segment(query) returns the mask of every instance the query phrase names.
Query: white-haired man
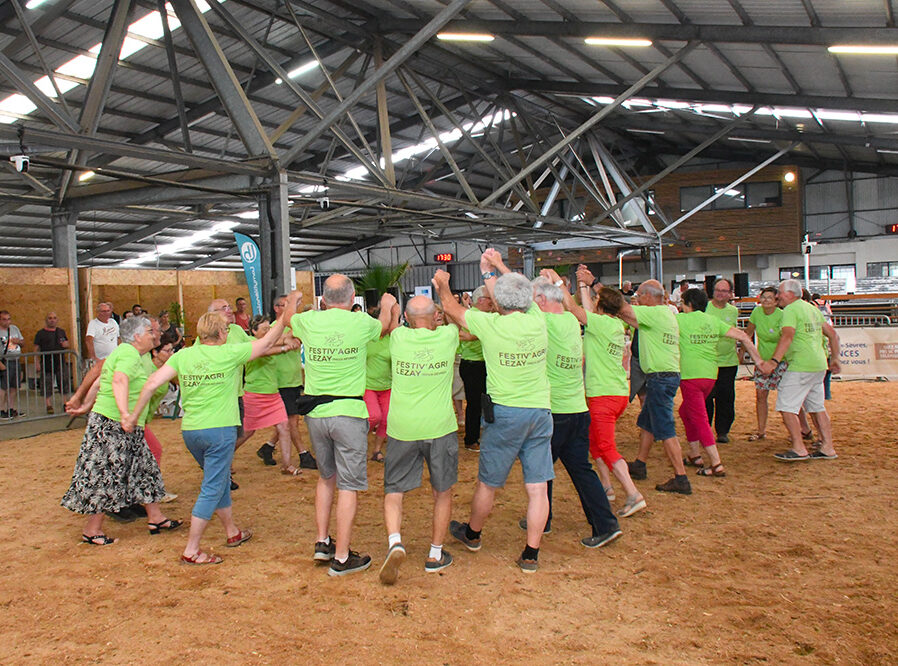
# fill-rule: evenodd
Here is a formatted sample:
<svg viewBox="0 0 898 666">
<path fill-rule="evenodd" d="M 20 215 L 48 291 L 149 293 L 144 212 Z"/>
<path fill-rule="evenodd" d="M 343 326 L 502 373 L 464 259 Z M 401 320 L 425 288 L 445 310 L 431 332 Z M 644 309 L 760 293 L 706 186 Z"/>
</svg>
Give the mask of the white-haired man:
<svg viewBox="0 0 898 666">
<path fill-rule="evenodd" d="M 425 565 L 425 572 L 437 572 L 452 564 L 452 555 L 442 547 L 451 515 L 452 488 L 457 481 L 458 455 L 457 423 L 452 404 L 452 385 L 454 373 L 454 361 L 459 339 L 456 325 L 437 326 L 435 303 L 428 297 L 420 294 L 407 301 L 405 316 L 409 326 L 396 328 L 390 335 L 390 347 L 392 380 L 387 431 L 388 442 L 384 464 L 384 512 L 389 551 L 380 572 L 380 581 L 391 585 L 397 580 L 399 568 L 407 555 L 400 534 L 404 494 L 419 487 L 422 481 L 423 465 L 427 463 L 434 504 L 431 543 Z"/>
<path fill-rule="evenodd" d="M 97 305 L 97 317 L 89 322 L 86 330 L 85 341 L 85 350 L 87 358 L 95 362 L 107 358 L 120 343 L 119 330 L 119 325 L 112 317 L 112 303 L 104 302 Z"/>
<path fill-rule="evenodd" d="M 515 459 L 520 459 L 528 498 L 526 546 L 516 562 L 524 572 L 537 571 L 539 546 L 549 509 L 546 483 L 554 477 L 551 453 L 552 424 L 546 362 L 547 336 L 544 316 L 533 303 L 531 282 L 519 273 L 506 273 L 497 279 L 497 272 L 507 271 L 497 250 L 489 249 L 481 257 L 482 276 L 497 308 L 498 313 L 487 313 L 474 309 L 466 310 L 453 299 L 449 286 L 449 274 L 438 270 L 433 283 L 447 314 L 481 340 L 487 369 L 487 388 L 490 399 L 484 414 L 485 425 L 481 440 L 478 478 L 468 523 L 450 522 L 450 533 L 473 552 L 481 548 L 481 531 L 494 502 L 496 490 L 504 485 Z"/>
<path fill-rule="evenodd" d="M 327 310 L 311 310 L 293 315 L 290 320 L 293 335 L 303 341 L 306 356 L 305 401 L 312 408 L 304 419 L 316 454 L 319 473 L 315 500 L 317 537 L 314 549 L 314 560 L 330 563 L 329 576 L 340 576 L 365 570 L 371 565 L 371 556 L 350 550 L 350 541 L 357 504 L 357 492 L 367 490 L 367 446 L 368 414 L 363 398 L 365 389 L 367 344 L 390 331 L 396 299 L 387 292 L 382 296 L 380 319 L 358 316 L 351 312 L 355 293 L 354 283 L 343 274 L 334 274 L 325 281 L 322 297 Z M 329 536 L 330 515 L 336 493 L 336 541 Z"/>
<path fill-rule="evenodd" d="M 781 336 L 771 359 L 772 363 L 788 362 L 788 368 L 779 382 L 776 405 L 791 438 L 792 449 L 774 455 L 779 461 L 792 462 L 813 459 L 835 459 L 837 455 L 834 447 L 831 422 L 825 407 L 823 381 L 827 368 L 834 373 L 840 372 L 838 335 L 815 306 L 802 300 L 802 287 L 799 281 L 791 279 L 779 283 L 777 295 L 778 305 L 783 308 Z M 811 415 L 821 439 L 820 449 L 809 454 L 804 442 L 798 415 L 802 407 Z M 830 341 L 831 357 L 828 362 L 822 342 L 824 336 Z"/>
<path fill-rule="evenodd" d="M 674 400 L 679 387 L 680 379 L 679 330 L 675 316 L 665 303 L 664 290 L 658 280 L 648 280 L 640 284 L 636 293 L 639 305 L 632 306 L 624 301 L 623 296 L 615 290 L 603 289 L 600 293 L 599 303 L 604 311 L 617 316 L 631 326 L 639 329 L 639 362 L 646 378 L 646 396 L 636 423 L 640 430 L 640 440 L 636 459 L 627 465 L 633 479 L 645 479 L 648 453 L 654 440 L 661 440 L 676 475 L 663 484 L 656 485 L 657 491 L 691 495 L 691 485 L 685 472 L 681 448 L 676 432 L 673 412 Z"/>
</svg>

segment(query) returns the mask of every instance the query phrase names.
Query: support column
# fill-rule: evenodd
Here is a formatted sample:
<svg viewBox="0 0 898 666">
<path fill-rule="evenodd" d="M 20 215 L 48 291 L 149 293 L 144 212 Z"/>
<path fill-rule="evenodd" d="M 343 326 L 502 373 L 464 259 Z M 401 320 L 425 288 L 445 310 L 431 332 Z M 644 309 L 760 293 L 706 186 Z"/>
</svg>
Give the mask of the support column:
<svg viewBox="0 0 898 666">
<path fill-rule="evenodd" d="M 78 280 L 76 230 L 77 212 L 65 209 L 54 208 L 51 213 L 51 235 L 53 258 L 53 266 L 59 268 L 67 268 L 69 272 L 70 319 L 72 323 L 72 330 L 68 331 L 74 349 L 80 356 L 81 350 L 80 290 Z"/>
<path fill-rule="evenodd" d="M 268 313 L 277 295 L 289 292 L 291 281 L 290 233 L 289 204 L 286 171 L 280 171 L 277 178 L 268 191 L 258 197 L 260 231 L 259 240 L 262 264 L 263 287 L 263 311 Z"/>
<path fill-rule="evenodd" d="M 522 258 L 523 262 L 522 271 L 524 276 L 528 277 L 528 279 L 534 278 L 536 273 L 535 264 L 535 254 L 532 248 L 528 247 L 522 251 Z"/>
</svg>

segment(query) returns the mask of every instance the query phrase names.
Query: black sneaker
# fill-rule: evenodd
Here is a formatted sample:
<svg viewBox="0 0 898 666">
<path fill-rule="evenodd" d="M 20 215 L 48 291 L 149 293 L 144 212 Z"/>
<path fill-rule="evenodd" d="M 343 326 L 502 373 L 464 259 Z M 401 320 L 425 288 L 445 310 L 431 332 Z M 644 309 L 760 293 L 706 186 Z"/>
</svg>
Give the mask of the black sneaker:
<svg viewBox="0 0 898 666">
<path fill-rule="evenodd" d="M 464 446 L 465 449 L 472 452 L 479 453 L 480 449 L 480 445 L 479 442 L 474 442 L 472 443 L 465 443 Z"/>
<path fill-rule="evenodd" d="M 524 573 L 534 573 L 539 569 L 538 560 L 534 559 L 525 559 L 522 554 L 518 559 L 516 563 Z"/>
<path fill-rule="evenodd" d="M 307 469 L 318 470 L 317 462 L 309 451 L 305 451 L 299 454 L 300 468 Z"/>
<path fill-rule="evenodd" d="M 692 493 L 691 484 L 687 478 L 680 479 L 673 477 L 663 484 L 656 485 L 655 490 L 663 492 L 671 492 L 685 495 L 689 495 Z"/>
<path fill-rule="evenodd" d="M 380 582 L 386 585 L 393 585 L 398 579 L 399 568 L 406 558 L 406 551 L 401 542 L 397 542 L 390 548 L 379 573 Z"/>
<path fill-rule="evenodd" d="M 527 519 L 525 518 L 520 519 L 518 524 L 520 528 L 525 531 L 527 530 Z M 543 530 L 543 534 L 551 534 L 551 523 L 547 522 Z"/>
<path fill-rule="evenodd" d="M 716 442 L 719 443 L 729 443 L 729 438 L 727 434 L 717 434 L 716 438 Z"/>
<path fill-rule="evenodd" d="M 615 540 L 622 535 L 622 531 L 620 529 L 616 529 L 600 535 L 595 535 L 581 539 L 581 544 L 588 548 L 599 548 L 605 546 Z"/>
<path fill-rule="evenodd" d="M 449 531 L 452 536 L 459 541 L 464 544 L 467 549 L 474 552 L 478 551 L 481 547 L 481 538 L 469 539 L 466 534 L 468 523 L 461 523 L 454 520 L 450 522 Z"/>
<path fill-rule="evenodd" d="M 334 559 L 335 551 L 335 543 L 332 537 L 329 537 L 328 542 L 320 541 L 315 543 L 314 548 L 314 560 L 320 562 L 329 562 Z"/>
<path fill-rule="evenodd" d="M 239 489 L 239 484 L 231 478 L 230 481 L 230 490 L 233 491 Z"/>
<path fill-rule="evenodd" d="M 263 462 L 267 466 L 273 466 L 277 464 L 273 456 L 275 448 L 270 442 L 265 442 L 257 451 L 257 455 Z"/>
<path fill-rule="evenodd" d="M 444 548 L 441 552 L 441 556 L 439 560 L 430 558 L 427 558 L 425 562 L 425 572 L 437 572 L 450 566 L 453 561 L 452 555 Z"/>
<path fill-rule="evenodd" d="M 6 419 L 11 418 L 12 418 L 12 416 L 8 410 L 0 410 L 0 418 Z"/>
<path fill-rule="evenodd" d="M 342 576 L 363 571 L 369 567 L 371 563 L 371 559 L 369 555 L 360 553 L 350 550 L 347 559 L 341 563 L 335 557 L 332 561 L 328 573 L 329 576 Z"/>
<path fill-rule="evenodd" d="M 627 462 L 628 471 L 632 479 L 637 480 L 643 480 L 647 479 L 647 472 L 646 463 L 637 459 L 631 462 Z"/>
</svg>

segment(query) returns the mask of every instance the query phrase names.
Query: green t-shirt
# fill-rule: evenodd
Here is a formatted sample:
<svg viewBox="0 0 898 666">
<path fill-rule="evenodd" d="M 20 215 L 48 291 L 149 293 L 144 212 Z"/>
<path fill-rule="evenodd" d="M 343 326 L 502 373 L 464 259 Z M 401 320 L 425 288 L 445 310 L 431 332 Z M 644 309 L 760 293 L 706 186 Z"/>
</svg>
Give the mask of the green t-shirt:
<svg viewBox="0 0 898 666">
<path fill-rule="evenodd" d="M 736 348 L 736 340 L 731 338 L 722 337 L 718 340 L 717 347 L 717 363 L 718 367 L 730 367 L 739 365 L 739 360 Z M 739 311 L 734 305 L 728 303 L 722 308 L 717 308 L 713 303 L 709 302 L 706 309 L 705 313 L 725 323 L 730 327 L 736 327 L 737 325 Z"/>
<path fill-rule="evenodd" d="M 546 364 L 547 374 L 550 386 L 550 396 L 551 412 L 559 414 L 574 414 L 586 411 L 583 372 L 583 342 L 581 336 L 579 322 L 571 312 L 555 313 L 544 312 L 548 342 Z"/>
<path fill-rule="evenodd" d="M 303 386 L 302 349 L 296 349 L 275 355 L 274 356 L 278 388 L 295 387 Z"/>
<path fill-rule="evenodd" d="M 271 394 L 278 393 L 277 368 L 277 356 L 263 356 L 246 363 L 245 370 L 244 391 L 259 394 Z"/>
<path fill-rule="evenodd" d="M 210 428 L 235 426 L 240 424 L 237 389 L 242 385 L 243 365 L 249 361 L 252 353 L 252 344 L 248 342 L 240 344 L 208 345 L 197 342 L 190 347 L 179 350 L 165 363 L 178 372 L 181 391 L 181 405 L 184 411 L 181 430 L 197 430 Z"/>
<path fill-rule="evenodd" d="M 169 388 L 169 383 L 165 383 L 156 390 L 148 403 L 145 414 L 145 424 L 147 424 L 152 420 L 159 405 L 168 392 Z M 141 360 L 147 373 L 148 377 L 154 373 L 157 369 L 151 358 L 151 354 L 148 353 L 141 356 Z"/>
<path fill-rule="evenodd" d="M 391 389 L 390 335 L 386 335 L 368 343 L 366 361 L 366 390 L 382 391 Z"/>
<path fill-rule="evenodd" d="M 608 396 L 629 396 L 629 388 L 626 371 L 623 366 L 623 355 L 625 347 L 625 323 L 614 317 L 588 312 L 584 339 L 585 361 L 586 368 L 585 385 L 587 397 Z"/>
<path fill-rule="evenodd" d="M 465 341 L 466 340 L 460 341 L 460 354 L 462 360 L 477 361 L 483 361 L 484 358 L 481 341 L 477 339 Z"/>
<path fill-rule="evenodd" d="M 365 390 L 367 347 L 368 342 L 379 339 L 382 329 L 381 322 L 369 316 L 360 316 L 347 310 L 334 308 L 323 311 L 312 310 L 291 316 L 291 325 L 294 336 L 303 341 L 306 361 L 305 374 L 305 394 L 316 396 L 323 395 L 363 396 Z M 360 400 L 338 400 L 316 407 L 308 416 L 313 417 L 348 416 L 368 419 L 366 404 Z"/>
<path fill-rule="evenodd" d="M 641 306 L 637 305 L 632 307 L 637 320 L 639 332 L 639 362 L 643 373 L 671 372 L 679 373 L 679 335 L 676 317 L 666 305 L 648 306 Z"/>
<path fill-rule="evenodd" d="M 546 371 L 547 335 L 543 313 L 534 305 L 526 313 L 514 312 L 504 315 L 471 309 L 466 312 L 465 317 L 470 331 L 479 338 L 482 344 L 487 370 L 487 390 L 494 403 L 512 407 L 550 409 L 550 389 Z"/>
<path fill-rule="evenodd" d="M 681 379 L 716 379 L 718 372 L 718 360 L 719 340 L 732 328 L 726 323 L 704 311 L 680 312 L 676 317 L 679 330 L 680 362 Z"/>
<path fill-rule="evenodd" d="M 226 344 L 236 344 L 255 341 L 255 338 L 246 333 L 246 332 L 243 328 L 236 324 L 231 324 L 230 323 L 226 340 Z M 238 381 L 237 392 L 238 397 L 242 397 L 244 393 L 243 378 L 242 375 Z"/>
<path fill-rule="evenodd" d="M 749 320 L 754 326 L 757 339 L 757 348 L 762 359 L 767 361 L 771 359 L 781 336 L 783 309 L 777 308 L 769 315 L 765 313 L 763 308 L 759 305 L 752 310 Z"/>
<path fill-rule="evenodd" d="M 124 343 L 116 347 L 106 359 L 101 372 L 100 388 L 92 411 L 119 422 L 121 421 L 121 415 L 114 398 L 112 383 L 114 372 L 122 373 L 128 376 L 128 407 L 130 411 L 136 403 L 142 388 L 148 377 L 147 369 L 137 349 L 131 343 Z M 146 421 L 146 408 L 138 418 L 138 425 L 143 426 Z"/>
<path fill-rule="evenodd" d="M 790 327 L 795 329 L 795 335 L 783 359 L 787 361 L 789 365 L 788 370 L 798 372 L 819 372 L 827 369 L 827 360 L 823 344 L 822 326 L 825 320 L 821 312 L 814 306 L 802 300 L 798 299 L 784 308 L 781 324 L 782 328 Z"/>
<path fill-rule="evenodd" d="M 458 343 L 458 328 L 452 324 L 434 329 L 399 327 L 388 337 L 392 368 L 392 383 L 387 430 L 388 436 L 401 441 L 414 441 L 438 438 L 458 430 L 452 402 L 452 387 L 454 372 L 454 360 Z"/>
</svg>

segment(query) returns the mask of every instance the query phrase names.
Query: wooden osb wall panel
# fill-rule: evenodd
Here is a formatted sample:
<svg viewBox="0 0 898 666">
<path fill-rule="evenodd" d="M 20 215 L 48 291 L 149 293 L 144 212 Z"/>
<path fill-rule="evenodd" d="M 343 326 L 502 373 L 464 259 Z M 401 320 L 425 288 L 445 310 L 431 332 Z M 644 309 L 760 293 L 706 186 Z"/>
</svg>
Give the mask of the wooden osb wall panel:
<svg viewBox="0 0 898 666">
<path fill-rule="evenodd" d="M 243 271 L 198 271 L 181 271 L 178 277 L 182 285 L 192 285 L 219 286 L 228 285 L 232 286 L 236 285 L 246 287 L 246 281 Z"/>
<path fill-rule="evenodd" d="M 59 324 L 67 333 L 71 341 L 74 329 L 72 317 L 71 298 L 69 290 L 69 270 L 61 268 L 0 268 L 0 308 L 10 311 L 13 323 L 20 329 L 25 340 L 25 351 L 32 351 L 34 334 L 44 326 L 46 314 L 52 310 L 59 316 Z"/>
<path fill-rule="evenodd" d="M 310 271 L 296 271 L 296 287 L 303 295 L 303 303 L 306 304 L 313 303 L 315 299 L 314 282 L 314 273 Z"/>
</svg>

